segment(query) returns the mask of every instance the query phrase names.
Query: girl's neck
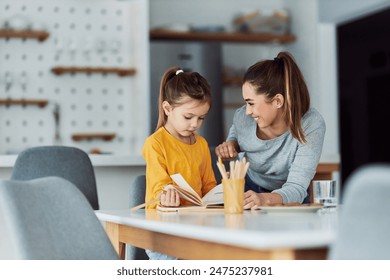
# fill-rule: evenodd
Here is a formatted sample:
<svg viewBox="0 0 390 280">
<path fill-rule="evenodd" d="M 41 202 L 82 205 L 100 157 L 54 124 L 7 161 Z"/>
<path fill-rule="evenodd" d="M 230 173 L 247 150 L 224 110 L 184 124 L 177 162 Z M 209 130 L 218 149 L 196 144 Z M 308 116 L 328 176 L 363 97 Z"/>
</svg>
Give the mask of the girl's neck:
<svg viewBox="0 0 390 280">
<path fill-rule="evenodd" d="M 171 135 L 180 141 L 186 144 L 191 145 L 195 143 L 196 139 L 194 134 L 192 134 L 188 136 L 182 136 L 176 132 L 174 131 L 173 131 L 166 126 L 164 126 L 164 129 Z"/>
</svg>

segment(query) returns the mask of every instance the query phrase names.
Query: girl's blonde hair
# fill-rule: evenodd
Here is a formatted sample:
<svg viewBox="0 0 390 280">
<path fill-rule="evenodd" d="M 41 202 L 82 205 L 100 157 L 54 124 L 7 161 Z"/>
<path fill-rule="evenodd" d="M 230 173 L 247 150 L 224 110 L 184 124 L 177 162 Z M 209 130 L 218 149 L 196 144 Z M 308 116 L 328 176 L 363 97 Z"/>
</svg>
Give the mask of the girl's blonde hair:
<svg viewBox="0 0 390 280">
<path fill-rule="evenodd" d="M 277 94 L 283 95 L 285 101 L 283 114 L 286 122 L 293 137 L 297 139 L 301 143 L 306 143 L 306 139 L 304 133 L 301 123 L 302 116 L 310 109 L 310 98 L 308 89 L 303 76 L 292 55 L 287 52 L 281 52 L 272 60 L 266 60 L 258 62 L 250 67 L 249 67 L 244 76 L 243 83 L 249 82 L 254 87 L 257 94 L 264 94 L 268 100 L 272 100 Z"/>
<path fill-rule="evenodd" d="M 198 73 L 185 71 L 179 67 L 172 67 L 167 70 L 162 77 L 160 84 L 159 103 L 158 101 L 159 111 L 159 115 L 156 130 L 157 130 L 165 125 L 167 121 L 167 117 L 164 112 L 162 104 L 166 100 L 171 106 L 180 105 L 183 97 L 187 96 L 193 99 L 208 103 L 211 108 L 211 91 L 210 86 L 206 79 Z"/>
</svg>

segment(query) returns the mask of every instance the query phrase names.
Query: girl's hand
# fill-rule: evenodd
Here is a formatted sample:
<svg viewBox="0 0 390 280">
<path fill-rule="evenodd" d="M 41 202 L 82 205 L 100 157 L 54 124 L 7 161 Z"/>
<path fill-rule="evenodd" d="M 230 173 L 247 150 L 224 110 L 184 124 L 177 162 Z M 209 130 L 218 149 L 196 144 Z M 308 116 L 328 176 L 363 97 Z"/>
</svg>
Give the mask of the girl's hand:
<svg viewBox="0 0 390 280">
<path fill-rule="evenodd" d="M 160 203 L 162 206 L 171 207 L 176 207 L 180 205 L 180 199 L 179 195 L 177 191 L 173 189 L 169 189 L 165 191 L 162 191 L 160 194 Z"/>
<path fill-rule="evenodd" d="M 239 149 L 238 145 L 236 141 L 226 141 L 228 142 L 224 142 L 217 146 L 215 150 L 217 156 L 221 158 L 223 160 L 231 160 L 235 159 L 238 155 L 238 151 Z"/>
</svg>

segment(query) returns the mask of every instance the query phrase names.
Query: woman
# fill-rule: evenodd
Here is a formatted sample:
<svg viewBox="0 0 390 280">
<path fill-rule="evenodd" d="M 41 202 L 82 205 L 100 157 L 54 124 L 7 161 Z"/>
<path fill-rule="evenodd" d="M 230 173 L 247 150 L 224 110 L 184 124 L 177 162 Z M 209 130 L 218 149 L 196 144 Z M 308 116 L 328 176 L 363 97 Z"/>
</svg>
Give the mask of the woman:
<svg viewBox="0 0 390 280">
<path fill-rule="evenodd" d="M 246 72 L 243 79 L 242 93 L 246 104 L 235 112 L 232 125 L 226 141 L 216 147 L 216 154 L 224 160 L 230 160 L 245 156 L 250 163 L 250 167 L 245 180 L 244 208 L 257 208 L 258 206 L 293 203 L 309 203 L 308 187 L 315 173 L 321 154 L 326 127 L 323 118 L 317 110 L 310 107 L 310 96 L 303 76 L 292 55 L 287 52 L 282 52 L 272 60 L 266 60 L 258 62 L 250 67 Z"/>
</svg>

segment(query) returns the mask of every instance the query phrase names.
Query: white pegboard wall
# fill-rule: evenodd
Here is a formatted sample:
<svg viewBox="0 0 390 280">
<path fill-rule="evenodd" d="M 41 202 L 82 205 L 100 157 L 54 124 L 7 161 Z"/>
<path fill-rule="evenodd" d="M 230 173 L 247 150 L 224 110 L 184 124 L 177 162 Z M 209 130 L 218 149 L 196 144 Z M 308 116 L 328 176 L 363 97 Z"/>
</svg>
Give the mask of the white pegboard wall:
<svg viewBox="0 0 390 280">
<path fill-rule="evenodd" d="M 0 106 L 0 154 L 12 153 L 30 146 L 57 144 L 77 146 L 87 151 L 94 149 L 115 154 L 140 155 L 143 142 L 149 132 L 149 57 L 147 1 L 141 0 L 118 1 L 112 0 L 79 0 L 57 1 L 27 0 L 23 1 L 7 0 L 0 0 L 0 28 L 46 30 L 50 35 L 43 43 L 33 39 L 0 39 L 0 98 L 24 99 L 48 99 L 49 105 L 44 108 L 32 106 Z M 135 76 L 125 76 L 94 74 L 54 75 L 50 69 L 60 66 L 97 67 L 136 68 Z M 115 133 L 116 137 L 112 141 L 94 140 L 74 142 L 71 136 L 76 133 Z"/>
</svg>

